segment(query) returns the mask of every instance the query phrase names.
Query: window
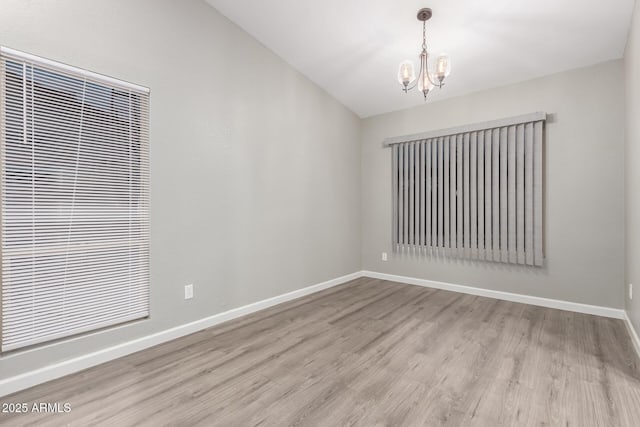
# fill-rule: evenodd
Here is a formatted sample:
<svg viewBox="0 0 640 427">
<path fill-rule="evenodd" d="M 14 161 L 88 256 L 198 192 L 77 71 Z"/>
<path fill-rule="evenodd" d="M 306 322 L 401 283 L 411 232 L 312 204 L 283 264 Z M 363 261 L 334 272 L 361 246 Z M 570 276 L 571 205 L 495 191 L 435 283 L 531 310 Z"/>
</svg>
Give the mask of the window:
<svg viewBox="0 0 640 427">
<path fill-rule="evenodd" d="M 458 128 L 387 139 L 384 144 L 392 146 L 393 250 L 437 256 L 449 256 L 528 265 L 543 265 L 542 220 L 542 150 L 545 113 L 534 113 L 528 115 Z"/>
<path fill-rule="evenodd" d="M 2 352 L 146 317 L 149 313 L 149 182 L 148 89 L 8 49 L 2 47 L 0 69 L 1 233 L 2 268 Z"/>
</svg>

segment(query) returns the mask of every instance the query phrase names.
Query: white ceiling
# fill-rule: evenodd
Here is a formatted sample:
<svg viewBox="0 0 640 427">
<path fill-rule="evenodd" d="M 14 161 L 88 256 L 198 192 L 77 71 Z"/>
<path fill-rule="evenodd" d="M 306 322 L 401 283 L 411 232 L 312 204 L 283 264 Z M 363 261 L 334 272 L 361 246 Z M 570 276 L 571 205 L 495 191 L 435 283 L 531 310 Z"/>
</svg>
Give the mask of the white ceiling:
<svg viewBox="0 0 640 427">
<path fill-rule="evenodd" d="M 432 54 L 446 52 L 451 56 L 452 70 L 445 87 L 429 95 L 430 102 L 622 57 L 626 41 L 634 0 L 497 0 L 205 0 L 210 4 L 360 116 L 364 117 L 423 104 L 421 93 L 403 94 L 396 79 L 398 64 L 405 59 L 417 60 L 421 43 L 421 24 L 416 18 L 417 9 L 431 6 L 434 16 L 427 24 L 427 43 Z"/>
</svg>

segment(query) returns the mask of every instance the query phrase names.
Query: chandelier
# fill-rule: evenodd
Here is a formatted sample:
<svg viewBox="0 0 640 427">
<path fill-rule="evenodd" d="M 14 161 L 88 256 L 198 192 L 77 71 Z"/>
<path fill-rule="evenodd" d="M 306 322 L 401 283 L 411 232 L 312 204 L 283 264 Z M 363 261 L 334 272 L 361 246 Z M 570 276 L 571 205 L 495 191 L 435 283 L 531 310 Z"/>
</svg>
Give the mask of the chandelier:
<svg viewBox="0 0 640 427">
<path fill-rule="evenodd" d="M 405 60 L 400 64 L 398 74 L 398 80 L 402 86 L 402 90 L 406 93 L 414 88 L 418 86 L 419 91 L 423 93 L 425 101 L 430 90 L 435 87 L 442 88 L 444 80 L 450 73 L 451 68 L 449 58 L 447 54 L 441 54 L 437 57 L 435 71 L 430 71 L 428 67 L 429 54 L 427 50 L 426 39 L 426 21 L 432 17 L 432 11 L 429 7 L 418 10 L 417 19 L 423 23 L 423 32 L 422 51 L 419 57 L 420 63 L 420 68 L 416 79 L 413 62 L 409 60 Z"/>
</svg>

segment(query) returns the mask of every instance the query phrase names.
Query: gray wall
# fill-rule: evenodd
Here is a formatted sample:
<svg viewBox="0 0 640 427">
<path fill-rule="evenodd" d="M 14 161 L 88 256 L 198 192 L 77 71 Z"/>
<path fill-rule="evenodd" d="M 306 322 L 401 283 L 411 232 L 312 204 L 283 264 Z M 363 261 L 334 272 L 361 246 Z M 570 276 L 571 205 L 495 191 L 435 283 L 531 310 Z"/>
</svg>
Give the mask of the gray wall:
<svg viewBox="0 0 640 427">
<path fill-rule="evenodd" d="M 360 270 L 360 122 L 359 118 L 201 0 L 54 0 L 0 0 L 0 44 L 150 87 L 151 91 L 151 222 L 152 228 L 151 257 L 151 320 L 1 357 L 0 379 L 234 308 Z M 183 285 L 195 283 L 195 299 L 183 300 Z"/>
<path fill-rule="evenodd" d="M 640 333 L 640 122 L 640 7 L 636 1 L 630 32 L 625 53 L 626 110 L 625 164 L 625 186 L 626 196 L 625 200 L 626 226 L 626 259 L 625 284 L 633 283 L 635 287 L 634 300 L 629 300 L 627 290 L 624 291 L 627 312 L 636 330 Z"/>
<path fill-rule="evenodd" d="M 622 308 L 624 303 L 621 287 L 624 271 L 624 192 L 623 188 L 624 88 L 622 60 L 618 60 L 505 87 L 497 88 L 439 102 L 429 103 L 422 107 L 376 116 L 363 121 L 362 138 L 362 241 L 363 269 L 529 295 L 617 308 Z M 545 153 L 545 245 L 546 259 L 544 268 L 534 268 L 476 261 L 391 255 L 391 206 L 390 149 L 382 149 L 381 142 L 386 137 L 408 134 L 529 113 L 542 110 L 553 115 L 554 119 L 547 127 Z M 389 262 L 381 261 L 382 251 L 390 252 Z"/>
</svg>

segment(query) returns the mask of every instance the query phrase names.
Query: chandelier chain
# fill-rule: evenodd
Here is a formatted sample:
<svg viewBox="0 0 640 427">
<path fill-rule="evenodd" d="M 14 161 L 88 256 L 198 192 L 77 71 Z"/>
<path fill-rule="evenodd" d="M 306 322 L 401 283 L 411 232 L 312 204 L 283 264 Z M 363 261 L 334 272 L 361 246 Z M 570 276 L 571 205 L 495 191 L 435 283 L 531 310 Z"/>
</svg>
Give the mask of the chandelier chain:
<svg viewBox="0 0 640 427">
<path fill-rule="evenodd" d="M 426 45 L 426 21 L 423 21 L 423 41 L 422 46 L 423 50 L 426 50 L 427 46 Z"/>
</svg>

